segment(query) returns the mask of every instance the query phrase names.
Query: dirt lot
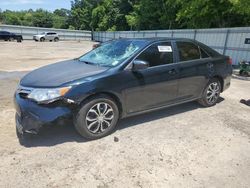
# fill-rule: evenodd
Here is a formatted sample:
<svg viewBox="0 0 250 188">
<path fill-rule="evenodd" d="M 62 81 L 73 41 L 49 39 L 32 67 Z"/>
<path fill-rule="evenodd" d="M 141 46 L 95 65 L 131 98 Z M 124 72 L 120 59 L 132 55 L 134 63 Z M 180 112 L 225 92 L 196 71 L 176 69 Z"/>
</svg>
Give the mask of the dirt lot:
<svg viewBox="0 0 250 188">
<path fill-rule="evenodd" d="M 25 41 L 21 44 L 13 42 L 8 43 L 0 42 L 0 153 L 0 187 L 124 187 L 250 187 L 250 107 L 239 103 L 240 99 L 250 99 L 250 82 L 233 79 L 231 88 L 222 94 L 220 102 L 216 106 L 209 108 L 202 108 L 197 103 L 193 102 L 151 113 L 126 119 L 121 121 L 115 133 L 102 139 L 89 142 L 84 140 L 77 134 L 72 125 L 50 127 L 40 135 L 31 138 L 28 144 L 20 145 L 16 136 L 14 118 L 15 111 L 13 107 L 12 96 L 20 78 L 29 71 L 40 66 L 61 60 L 76 57 L 91 49 L 92 42 L 73 42 L 41 43 L 29 42 Z M 114 137 L 118 138 L 119 142 L 114 142 Z"/>
</svg>

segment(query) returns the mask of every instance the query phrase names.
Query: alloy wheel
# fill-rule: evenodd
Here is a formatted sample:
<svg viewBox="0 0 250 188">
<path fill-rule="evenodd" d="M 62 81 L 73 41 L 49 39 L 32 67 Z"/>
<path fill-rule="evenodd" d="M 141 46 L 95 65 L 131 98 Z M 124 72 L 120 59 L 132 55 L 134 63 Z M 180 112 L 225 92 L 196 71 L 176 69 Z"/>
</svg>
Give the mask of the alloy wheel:
<svg viewBox="0 0 250 188">
<path fill-rule="evenodd" d="M 111 124 L 114 118 L 114 111 L 112 107 L 107 103 L 103 102 L 101 102 L 92 106 L 87 113 L 86 118 L 86 122 L 87 128 L 91 133 L 96 134 L 102 133 L 111 126 Z"/>
<path fill-rule="evenodd" d="M 206 99 L 207 97 L 207 102 L 210 104 L 214 104 L 217 100 L 219 98 L 220 92 L 220 87 L 219 83 L 215 82 L 211 82 L 213 83 L 210 83 L 207 90 L 207 94 Z"/>
</svg>

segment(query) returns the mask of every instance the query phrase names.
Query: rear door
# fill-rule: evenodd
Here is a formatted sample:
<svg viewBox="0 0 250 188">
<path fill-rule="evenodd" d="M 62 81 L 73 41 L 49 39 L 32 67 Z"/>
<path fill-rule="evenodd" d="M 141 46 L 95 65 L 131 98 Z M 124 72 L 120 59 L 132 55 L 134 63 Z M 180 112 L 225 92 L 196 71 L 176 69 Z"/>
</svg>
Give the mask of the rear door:
<svg viewBox="0 0 250 188">
<path fill-rule="evenodd" d="M 126 77 L 128 79 L 130 78 L 131 85 L 133 85 L 133 87 L 126 89 L 125 93 L 126 99 L 127 113 L 137 112 L 163 106 L 173 103 L 176 99 L 177 95 L 178 74 L 178 70 L 175 64 L 173 64 L 174 60 L 173 50 L 171 42 L 158 42 L 153 44 L 140 54 L 136 59 L 145 61 L 149 63 L 149 68 L 142 70 L 136 72 L 130 71 Z"/>
<path fill-rule="evenodd" d="M 1 40 L 5 39 L 3 38 L 4 36 L 3 32 L 1 30 L 0 32 L 0 40 Z"/>
<path fill-rule="evenodd" d="M 188 41 L 177 41 L 176 44 L 177 51 L 178 57 L 177 56 L 179 71 L 179 78 L 178 99 L 181 101 L 189 100 L 197 98 L 199 98 L 208 80 L 207 78 L 208 74 L 208 71 L 213 64 L 210 62 L 212 62 L 212 58 L 202 49 L 195 43 Z"/>
<path fill-rule="evenodd" d="M 52 37 L 52 33 L 48 32 L 50 33 L 46 33 L 46 37 L 45 35 L 46 40 L 53 40 L 51 39 Z"/>
</svg>

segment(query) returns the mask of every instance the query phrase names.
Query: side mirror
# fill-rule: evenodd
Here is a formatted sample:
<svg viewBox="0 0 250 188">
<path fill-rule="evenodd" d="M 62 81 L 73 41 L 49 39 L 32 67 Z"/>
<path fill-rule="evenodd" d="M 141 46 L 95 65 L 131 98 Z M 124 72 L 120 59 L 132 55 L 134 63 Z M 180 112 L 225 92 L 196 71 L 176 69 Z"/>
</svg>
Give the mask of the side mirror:
<svg viewBox="0 0 250 188">
<path fill-rule="evenodd" d="M 134 60 L 133 62 L 133 66 L 132 70 L 135 71 L 145 69 L 149 67 L 149 63 L 145 61 L 141 60 Z"/>
</svg>

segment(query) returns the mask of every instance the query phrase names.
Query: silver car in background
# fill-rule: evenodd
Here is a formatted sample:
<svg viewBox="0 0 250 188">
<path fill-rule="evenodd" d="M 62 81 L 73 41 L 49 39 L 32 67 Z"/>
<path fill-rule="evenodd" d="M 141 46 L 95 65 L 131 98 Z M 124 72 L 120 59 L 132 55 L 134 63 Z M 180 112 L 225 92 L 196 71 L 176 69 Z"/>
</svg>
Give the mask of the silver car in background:
<svg viewBox="0 0 250 188">
<path fill-rule="evenodd" d="M 43 32 L 43 33 L 36 35 L 33 36 L 33 40 L 42 42 L 47 41 L 51 41 L 58 42 L 59 40 L 59 35 L 57 33 L 53 32 Z"/>
</svg>

